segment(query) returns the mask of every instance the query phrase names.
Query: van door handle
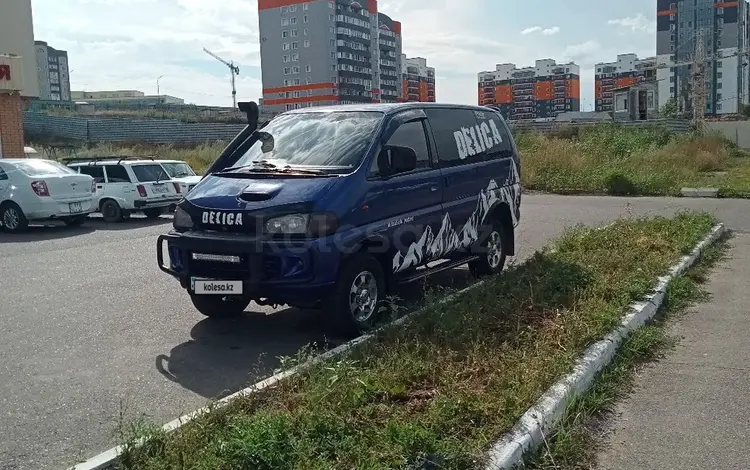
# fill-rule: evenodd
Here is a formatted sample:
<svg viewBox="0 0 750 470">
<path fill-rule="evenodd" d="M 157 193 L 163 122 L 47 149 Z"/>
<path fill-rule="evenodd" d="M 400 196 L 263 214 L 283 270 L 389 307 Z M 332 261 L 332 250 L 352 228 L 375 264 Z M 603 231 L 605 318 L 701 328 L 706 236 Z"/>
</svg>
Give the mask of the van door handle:
<svg viewBox="0 0 750 470">
<path fill-rule="evenodd" d="M 432 186 L 430 189 L 431 192 L 435 192 L 438 191 L 438 187 Z"/>
</svg>

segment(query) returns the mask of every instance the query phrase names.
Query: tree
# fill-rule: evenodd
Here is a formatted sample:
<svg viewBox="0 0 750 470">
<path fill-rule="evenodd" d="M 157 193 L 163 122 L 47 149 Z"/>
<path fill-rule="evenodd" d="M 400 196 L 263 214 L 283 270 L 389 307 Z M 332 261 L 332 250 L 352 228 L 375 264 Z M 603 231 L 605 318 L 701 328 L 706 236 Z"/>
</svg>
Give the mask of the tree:
<svg viewBox="0 0 750 470">
<path fill-rule="evenodd" d="M 659 113 L 660 117 L 665 118 L 674 118 L 678 116 L 678 109 L 676 100 L 672 97 L 661 109 Z"/>
<path fill-rule="evenodd" d="M 748 118 L 750 118 L 750 105 L 744 104 L 740 106 L 740 114 Z"/>
</svg>

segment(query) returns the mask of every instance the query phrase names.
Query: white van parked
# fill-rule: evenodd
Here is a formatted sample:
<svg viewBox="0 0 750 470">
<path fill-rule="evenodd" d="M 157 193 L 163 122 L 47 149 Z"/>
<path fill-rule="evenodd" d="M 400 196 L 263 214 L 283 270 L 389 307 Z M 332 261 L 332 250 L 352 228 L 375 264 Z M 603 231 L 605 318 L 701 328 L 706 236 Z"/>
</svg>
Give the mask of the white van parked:
<svg viewBox="0 0 750 470">
<path fill-rule="evenodd" d="M 142 212 L 149 218 L 157 218 L 182 199 L 182 187 L 180 183 L 171 179 L 161 164 L 153 160 L 136 157 L 113 156 L 111 157 L 66 159 L 68 166 L 75 171 L 93 177 L 96 183 L 95 204 L 106 222 L 115 222 L 127 219 L 133 212 Z"/>
<path fill-rule="evenodd" d="M 94 179 L 88 175 L 80 174 L 55 161 L 35 158 L 23 158 L 19 159 L 0 159 L 0 223 L 6 232 L 20 232 L 27 228 L 30 221 L 60 220 L 67 225 L 81 225 L 91 212 L 95 211 L 94 196 L 95 186 Z"/>
</svg>

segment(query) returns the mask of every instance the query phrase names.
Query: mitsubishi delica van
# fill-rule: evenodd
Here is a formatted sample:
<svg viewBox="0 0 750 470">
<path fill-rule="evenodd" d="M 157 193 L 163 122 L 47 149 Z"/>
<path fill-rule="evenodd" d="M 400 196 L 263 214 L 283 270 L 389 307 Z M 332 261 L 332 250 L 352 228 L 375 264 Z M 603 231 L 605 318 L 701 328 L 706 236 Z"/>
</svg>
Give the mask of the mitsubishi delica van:
<svg viewBox="0 0 750 470">
<path fill-rule="evenodd" d="M 498 111 L 486 107 L 424 103 L 372 104 L 306 108 L 285 112 L 259 127 L 256 103 L 241 103 L 250 124 L 226 147 L 204 176 L 176 207 L 172 230 L 158 238 L 157 255 L 159 268 L 178 279 L 199 312 L 213 319 L 241 314 L 251 303 L 323 309 L 323 315 L 339 333 L 356 334 L 373 328 L 389 291 L 398 284 L 412 282 L 433 273 L 466 264 L 476 277 L 499 273 L 515 248 L 514 230 L 520 219 L 519 154 L 508 127 Z"/>
</svg>

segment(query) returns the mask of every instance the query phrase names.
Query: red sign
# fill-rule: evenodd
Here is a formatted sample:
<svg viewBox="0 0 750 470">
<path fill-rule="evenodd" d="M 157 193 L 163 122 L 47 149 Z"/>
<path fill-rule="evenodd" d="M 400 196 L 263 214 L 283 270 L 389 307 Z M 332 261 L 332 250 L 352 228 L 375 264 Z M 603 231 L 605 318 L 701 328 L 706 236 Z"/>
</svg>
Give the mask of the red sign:
<svg viewBox="0 0 750 470">
<path fill-rule="evenodd" d="M 0 64 L 0 80 L 6 80 L 10 81 L 11 79 L 11 70 L 10 65 L 4 64 Z"/>
</svg>

